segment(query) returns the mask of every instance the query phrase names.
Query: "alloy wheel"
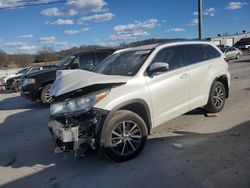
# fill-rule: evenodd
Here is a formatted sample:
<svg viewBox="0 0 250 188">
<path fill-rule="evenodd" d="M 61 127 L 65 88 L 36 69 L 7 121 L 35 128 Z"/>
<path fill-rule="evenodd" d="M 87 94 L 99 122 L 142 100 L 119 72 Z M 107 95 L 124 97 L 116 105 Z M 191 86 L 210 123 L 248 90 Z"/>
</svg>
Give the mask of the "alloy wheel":
<svg viewBox="0 0 250 188">
<path fill-rule="evenodd" d="M 224 94 L 223 90 L 221 86 L 217 86 L 215 89 L 213 98 L 214 100 L 214 104 L 216 107 L 217 108 L 221 107 L 224 103 Z"/>
<path fill-rule="evenodd" d="M 129 155 L 137 150 L 139 146 L 142 139 L 142 132 L 139 126 L 139 125 L 132 121 L 128 120 L 124 121 L 123 121 L 115 126 L 112 132 L 111 137 L 111 149 L 117 154 L 121 156 L 124 156 Z"/>
<path fill-rule="evenodd" d="M 50 89 L 48 89 L 45 94 L 45 101 L 46 99 L 47 103 L 50 103 L 52 99 L 51 92 L 50 94 Z"/>
</svg>

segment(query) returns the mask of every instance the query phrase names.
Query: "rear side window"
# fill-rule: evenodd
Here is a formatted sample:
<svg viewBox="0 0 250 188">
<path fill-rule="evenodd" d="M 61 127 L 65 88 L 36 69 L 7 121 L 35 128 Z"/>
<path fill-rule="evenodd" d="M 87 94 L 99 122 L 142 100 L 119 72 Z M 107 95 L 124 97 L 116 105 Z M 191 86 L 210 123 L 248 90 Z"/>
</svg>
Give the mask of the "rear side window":
<svg viewBox="0 0 250 188">
<path fill-rule="evenodd" d="M 209 45 L 203 45 L 204 50 L 206 55 L 206 58 L 207 60 L 217 58 L 221 56 L 221 54 L 213 47 Z"/>
<path fill-rule="evenodd" d="M 91 70 L 94 66 L 94 57 L 92 53 L 88 53 L 90 54 L 84 54 L 80 55 L 79 60 L 79 64 L 81 69 L 87 70 Z"/>
<path fill-rule="evenodd" d="M 160 62 L 163 63 L 168 63 L 169 65 L 170 70 L 172 70 L 182 67 L 182 66 L 179 55 L 179 51 L 178 47 L 168 47 L 168 48 L 161 50 L 155 57 L 152 63 Z"/>
<path fill-rule="evenodd" d="M 201 45 L 197 44 L 192 44 L 188 45 L 180 46 L 180 48 L 182 56 L 182 60 L 185 65 L 190 65 L 198 63 L 203 61 L 206 60 L 205 54 L 203 49 L 202 49 Z"/>
</svg>

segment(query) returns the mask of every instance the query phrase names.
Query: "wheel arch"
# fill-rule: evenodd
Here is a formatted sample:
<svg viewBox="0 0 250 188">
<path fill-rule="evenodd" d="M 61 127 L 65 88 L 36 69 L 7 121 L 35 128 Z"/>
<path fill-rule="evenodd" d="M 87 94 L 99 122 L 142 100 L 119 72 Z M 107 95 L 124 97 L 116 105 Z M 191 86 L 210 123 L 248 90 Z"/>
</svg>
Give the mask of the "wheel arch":
<svg viewBox="0 0 250 188">
<path fill-rule="evenodd" d="M 49 80 L 47 81 L 42 83 L 39 88 L 39 96 L 40 96 L 42 91 L 45 86 L 49 84 L 53 84 L 54 80 Z"/>
<path fill-rule="evenodd" d="M 150 134 L 150 131 L 152 127 L 152 123 L 151 114 L 150 110 L 147 104 L 144 100 L 140 99 L 134 99 L 122 103 L 113 108 L 108 114 L 104 122 L 100 128 L 99 127 L 99 131 L 101 128 L 100 140 L 99 140 L 101 148 L 104 144 L 105 140 L 105 131 L 108 126 L 108 123 L 110 120 L 118 110 L 128 110 L 133 112 L 140 116 L 144 121 L 146 124 L 148 130 L 148 134 Z"/>
<path fill-rule="evenodd" d="M 224 85 L 226 92 L 226 98 L 230 97 L 229 96 L 229 88 L 227 75 L 223 75 L 221 76 L 220 76 L 214 79 L 214 81 L 212 83 L 215 81 L 219 81 L 220 82 Z"/>
</svg>

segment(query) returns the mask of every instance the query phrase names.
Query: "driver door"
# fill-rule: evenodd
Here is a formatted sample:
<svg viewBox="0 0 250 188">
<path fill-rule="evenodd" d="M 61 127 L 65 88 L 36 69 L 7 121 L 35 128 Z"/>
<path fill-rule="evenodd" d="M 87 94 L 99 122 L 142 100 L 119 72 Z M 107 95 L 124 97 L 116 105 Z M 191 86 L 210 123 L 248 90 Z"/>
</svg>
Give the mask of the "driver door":
<svg viewBox="0 0 250 188">
<path fill-rule="evenodd" d="M 161 50 L 155 57 L 152 63 L 160 62 L 169 64 L 169 71 L 158 74 L 154 74 L 146 77 L 146 79 L 151 96 L 153 111 L 154 122 L 155 126 L 157 126 L 167 121 L 185 113 L 190 110 L 190 76 L 188 70 L 182 65 L 180 57 L 180 51 L 177 46 L 175 47 L 169 47 Z"/>
</svg>

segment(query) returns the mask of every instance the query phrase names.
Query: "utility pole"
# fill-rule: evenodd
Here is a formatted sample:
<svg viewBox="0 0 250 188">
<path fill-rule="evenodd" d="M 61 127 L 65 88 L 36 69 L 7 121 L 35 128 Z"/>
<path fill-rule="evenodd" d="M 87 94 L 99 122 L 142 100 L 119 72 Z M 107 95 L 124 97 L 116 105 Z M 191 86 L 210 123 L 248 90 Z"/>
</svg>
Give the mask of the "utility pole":
<svg viewBox="0 0 250 188">
<path fill-rule="evenodd" d="M 202 0 L 198 0 L 198 26 L 199 40 L 203 39 L 202 38 Z"/>
</svg>

